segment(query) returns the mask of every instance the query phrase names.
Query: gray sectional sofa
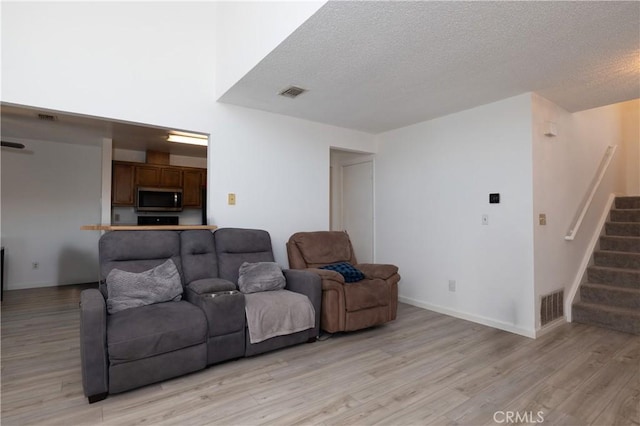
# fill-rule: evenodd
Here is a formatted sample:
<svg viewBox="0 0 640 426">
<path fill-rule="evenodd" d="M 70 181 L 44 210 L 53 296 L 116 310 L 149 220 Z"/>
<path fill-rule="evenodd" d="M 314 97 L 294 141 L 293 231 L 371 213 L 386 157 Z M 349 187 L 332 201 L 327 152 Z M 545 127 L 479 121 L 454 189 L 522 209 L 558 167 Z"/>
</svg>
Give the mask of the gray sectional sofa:
<svg viewBox="0 0 640 426">
<path fill-rule="evenodd" d="M 83 390 L 91 403 L 104 399 L 110 393 L 117 393 L 199 370 L 216 363 L 245 356 L 249 356 L 304 342 L 315 341 L 319 331 L 321 307 L 321 282 L 318 275 L 305 271 L 283 270 L 286 281 L 285 290 L 305 295 L 312 304 L 315 315 L 315 327 L 285 335 L 278 335 L 256 343 L 250 341 L 245 312 L 245 295 L 237 290 L 239 268 L 244 262 L 274 262 L 270 236 L 266 231 L 234 228 L 222 228 L 213 233 L 206 230 L 168 231 L 113 231 L 102 235 L 99 244 L 100 270 L 101 277 L 100 288 L 84 290 L 81 295 L 81 347 Z M 108 312 L 106 279 L 113 270 L 142 273 L 165 263 L 168 259 L 172 260 L 179 273 L 183 292 L 179 301 L 174 300 L 125 309 L 115 313 Z M 271 297 L 278 294 L 269 292 Z"/>
</svg>

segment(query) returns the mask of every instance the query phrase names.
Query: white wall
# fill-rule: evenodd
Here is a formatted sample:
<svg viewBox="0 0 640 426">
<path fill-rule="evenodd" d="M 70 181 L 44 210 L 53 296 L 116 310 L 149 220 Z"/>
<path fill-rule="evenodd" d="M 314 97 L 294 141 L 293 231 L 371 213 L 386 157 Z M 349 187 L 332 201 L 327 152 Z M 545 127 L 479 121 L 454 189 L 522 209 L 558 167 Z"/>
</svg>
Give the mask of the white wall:
<svg viewBox="0 0 640 426">
<path fill-rule="evenodd" d="M 353 149 L 373 149 L 373 136 L 369 134 L 240 107 L 218 104 L 215 109 L 215 116 L 220 124 L 215 133 L 209 156 L 211 175 L 209 189 L 211 207 L 208 212 L 214 223 L 223 226 L 262 228 L 268 230 L 271 234 L 276 260 L 287 265 L 285 242 L 294 232 L 303 231 L 329 230 L 329 167 L 330 145 Z M 236 193 L 236 206 L 227 205 L 227 193 Z"/>
<path fill-rule="evenodd" d="M 217 48 L 218 64 L 216 70 L 216 100 L 221 96 L 296 29 L 322 6 L 326 1 L 222 1 L 216 3 L 218 15 L 215 25 L 219 42 Z"/>
<path fill-rule="evenodd" d="M 534 216 L 544 212 L 547 217 L 547 226 L 536 225 L 534 232 L 535 254 L 535 278 L 536 328 L 540 327 L 539 305 L 541 296 L 561 289 L 565 289 L 565 297 L 569 296 L 569 290 L 593 236 L 599 232 L 597 228 L 599 219 L 605 210 L 609 193 L 632 194 L 637 192 L 633 181 L 638 175 L 638 164 L 628 153 L 638 153 L 638 139 L 640 131 L 638 123 L 638 100 L 612 105 L 571 114 L 535 93 L 532 98 L 533 141 L 533 194 Z M 616 154 L 574 241 L 564 240 L 587 194 L 608 145 L 618 145 Z M 548 121 L 556 123 L 558 132 L 556 137 L 544 137 L 545 126 Z"/>
<path fill-rule="evenodd" d="M 6 249 L 7 280 L 4 289 L 16 289 L 98 281 L 98 232 L 80 230 L 80 225 L 99 223 L 101 216 L 101 148 L 98 141 L 93 145 L 82 145 L 29 140 L 24 142 L 27 148 L 22 151 L 3 149 L 1 154 L 2 210 L 2 244 Z M 34 262 L 40 263 L 38 269 L 31 268 Z"/>
<path fill-rule="evenodd" d="M 215 101 L 215 59 L 216 55 L 215 16 L 216 4 L 210 2 L 3 2 L 2 7 L 2 101 L 94 116 L 119 119 L 169 128 L 184 129 L 210 134 L 213 126 L 211 107 Z"/>
<path fill-rule="evenodd" d="M 376 159 L 376 232 L 377 262 L 398 264 L 402 278 L 398 289 L 403 301 L 530 336 L 534 334 L 533 289 L 533 228 L 531 138 L 531 94 L 525 94 L 455 114 L 381 134 Z M 489 195 L 493 191 L 501 194 L 501 204 L 488 204 Z M 448 280 L 456 280 L 457 292 L 448 292 Z M 481 225 L 482 214 L 489 214 L 489 225 Z"/>
<path fill-rule="evenodd" d="M 221 226 L 262 227 L 271 233 L 277 261 L 286 265 L 285 241 L 295 231 L 329 229 L 329 146 L 370 152 L 375 148 L 373 135 L 247 109 L 215 103 L 216 69 L 225 65 L 221 58 L 216 65 L 217 37 L 220 45 L 234 42 L 232 37 L 216 27 L 216 3 L 79 3 L 2 3 L 2 101 L 206 133 L 211 135 L 208 160 L 209 222 Z M 237 206 L 227 206 L 226 201 L 228 192 L 237 193 Z M 281 8 L 299 8 L 295 3 L 281 3 Z M 234 28 L 233 18 L 224 16 L 228 23 L 227 29 Z M 47 70 L 47 78 L 41 77 L 42 70 Z M 287 13 L 278 19 L 288 20 Z"/>
<path fill-rule="evenodd" d="M 626 171 L 625 182 L 625 192 L 629 195 L 640 195 L 640 99 L 634 100 L 617 104 L 613 107 L 617 109 L 620 116 L 621 130 L 622 151 L 621 155 L 625 160 L 625 167 Z"/>
</svg>

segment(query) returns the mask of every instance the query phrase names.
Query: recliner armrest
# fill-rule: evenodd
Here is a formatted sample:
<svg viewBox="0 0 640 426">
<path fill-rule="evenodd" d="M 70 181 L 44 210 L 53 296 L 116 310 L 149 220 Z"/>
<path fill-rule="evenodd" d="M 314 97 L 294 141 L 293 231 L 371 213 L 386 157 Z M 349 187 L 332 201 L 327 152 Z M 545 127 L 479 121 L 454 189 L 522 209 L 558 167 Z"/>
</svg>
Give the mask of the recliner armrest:
<svg viewBox="0 0 640 426">
<path fill-rule="evenodd" d="M 363 264 L 355 264 L 354 267 L 360 270 L 364 273 L 365 277 L 369 279 L 381 279 L 385 280 L 389 278 L 398 273 L 398 267 L 394 265 L 388 264 Z"/>
<path fill-rule="evenodd" d="M 315 311 L 315 326 L 314 328 L 319 334 L 322 294 L 322 285 L 321 278 L 316 274 L 307 270 L 297 270 L 285 269 L 283 271 L 286 281 L 285 289 L 298 293 L 306 295 L 309 299 L 313 306 Z"/>
<path fill-rule="evenodd" d="M 224 335 L 242 330 L 245 328 L 244 294 L 237 292 L 232 295 L 225 295 L 221 297 L 208 297 L 208 293 L 226 292 L 236 290 L 235 284 L 230 281 L 218 278 L 208 278 L 194 281 L 184 288 L 184 292 L 183 296 L 186 300 L 202 309 L 207 319 L 208 327 L 208 336 L 212 337 Z"/>
<path fill-rule="evenodd" d="M 108 365 L 107 342 L 107 315 L 106 302 L 101 292 L 97 289 L 86 289 L 81 292 L 80 303 L 80 334 L 82 374 L 84 395 L 88 397 L 90 402 L 97 401 L 108 392 Z"/>
<path fill-rule="evenodd" d="M 313 304 L 318 307 L 320 306 L 321 294 L 322 289 L 320 277 L 316 274 L 303 270 L 297 270 L 285 269 L 283 271 L 286 281 L 285 289 L 302 294 L 307 295 Z M 316 305 L 315 301 L 319 301 Z"/>
<path fill-rule="evenodd" d="M 183 298 L 193 304 L 202 308 L 205 306 L 205 301 L 201 295 L 209 293 L 236 290 L 235 284 L 227 280 L 219 278 L 207 278 L 205 279 L 195 280 L 188 284 L 184 289 Z"/>
<path fill-rule="evenodd" d="M 320 276 L 322 280 L 330 280 L 335 281 L 338 283 L 345 284 L 344 276 L 337 272 L 332 270 L 323 269 L 315 268 L 308 268 L 304 270 L 307 271 L 312 272 Z"/>
</svg>

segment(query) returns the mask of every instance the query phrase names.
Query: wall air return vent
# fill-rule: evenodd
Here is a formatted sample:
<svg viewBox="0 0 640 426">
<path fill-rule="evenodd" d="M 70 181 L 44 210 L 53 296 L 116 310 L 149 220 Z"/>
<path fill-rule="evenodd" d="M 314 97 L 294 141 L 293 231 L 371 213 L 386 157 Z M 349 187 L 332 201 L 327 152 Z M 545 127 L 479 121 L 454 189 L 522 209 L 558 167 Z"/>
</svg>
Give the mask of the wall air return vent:
<svg viewBox="0 0 640 426">
<path fill-rule="evenodd" d="M 37 115 L 38 119 L 45 121 L 51 121 L 49 122 L 57 121 L 57 117 L 53 115 L 41 113 L 38 113 Z"/>
<path fill-rule="evenodd" d="M 291 86 L 278 93 L 282 96 L 291 98 L 295 98 L 303 93 L 307 91 L 308 90 L 299 87 L 293 86 Z"/>
<path fill-rule="evenodd" d="M 563 290 L 562 290 L 541 297 L 541 325 L 543 326 L 555 320 L 564 316 L 563 307 Z"/>
</svg>

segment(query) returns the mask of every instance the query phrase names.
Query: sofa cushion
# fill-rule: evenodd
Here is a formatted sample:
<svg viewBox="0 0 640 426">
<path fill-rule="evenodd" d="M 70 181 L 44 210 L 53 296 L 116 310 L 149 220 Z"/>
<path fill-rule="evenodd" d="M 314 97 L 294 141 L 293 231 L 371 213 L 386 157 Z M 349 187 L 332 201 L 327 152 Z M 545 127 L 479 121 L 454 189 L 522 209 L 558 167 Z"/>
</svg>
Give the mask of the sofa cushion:
<svg viewBox="0 0 640 426">
<path fill-rule="evenodd" d="M 165 262 L 152 269 L 138 273 L 123 271 L 116 269 L 112 269 L 106 279 L 107 291 L 107 310 L 111 314 L 127 309 L 163 302 L 180 300 L 183 289 L 178 271 L 173 261 L 169 259 Z"/>
<path fill-rule="evenodd" d="M 180 260 L 180 240 L 179 233 L 175 231 L 153 231 L 116 231 L 108 232 L 99 239 L 99 253 L 101 276 L 101 280 L 105 280 L 111 270 L 115 268 L 130 272 L 140 272 L 148 270 L 163 263 L 168 259 L 172 259 L 181 275 L 182 267 Z"/>
<path fill-rule="evenodd" d="M 319 269 L 333 270 L 339 273 L 343 276 L 346 283 L 351 283 L 359 281 L 365 278 L 364 273 L 347 262 L 341 262 L 320 267 Z"/>
<path fill-rule="evenodd" d="M 207 331 L 207 325 L 205 316 L 201 309 L 185 301 L 148 305 L 134 309 L 129 309 L 107 316 L 107 342 L 110 365 L 114 365 L 166 353 L 205 342 Z"/>
<path fill-rule="evenodd" d="M 332 231 L 324 231 L 320 232 L 309 232 L 294 234 L 295 238 L 295 243 L 308 266 L 319 265 L 323 265 L 341 262 L 352 262 L 352 252 L 348 234 L 344 232 Z"/>
<path fill-rule="evenodd" d="M 344 286 L 345 300 L 345 307 L 347 312 L 351 312 L 381 306 L 387 306 L 390 302 L 391 296 L 388 283 L 380 279 L 366 279 L 359 282 Z"/>
<path fill-rule="evenodd" d="M 278 290 L 284 289 L 286 283 L 285 278 L 279 265 L 274 262 L 262 262 L 252 263 L 244 262 L 239 269 L 238 286 L 241 292 L 246 294 L 260 292 Z"/>
<path fill-rule="evenodd" d="M 263 230 L 231 228 L 220 228 L 214 232 L 214 238 L 215 246 L 218 262 L 218 277 L 236 283 L 238 282 L 239 270 L 240 266 L 245 262 L 253 263 L 260 262 L 274 262 L 274 258 L 271 246 L 271 241 L 269 233 Z"/>
<path fill-rule="evenodd" d="M 181 260 L 185 286 L 197 280 L 218 277 L 218 272 L 217 261 L 214 244 L 213 233 L 208 230 L 187 230 L 180 233 L 180 246 Z"/>
</svg>

